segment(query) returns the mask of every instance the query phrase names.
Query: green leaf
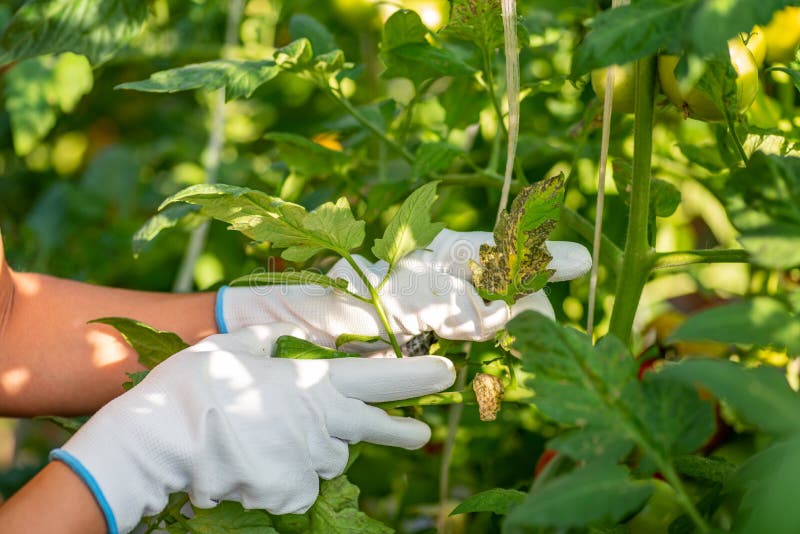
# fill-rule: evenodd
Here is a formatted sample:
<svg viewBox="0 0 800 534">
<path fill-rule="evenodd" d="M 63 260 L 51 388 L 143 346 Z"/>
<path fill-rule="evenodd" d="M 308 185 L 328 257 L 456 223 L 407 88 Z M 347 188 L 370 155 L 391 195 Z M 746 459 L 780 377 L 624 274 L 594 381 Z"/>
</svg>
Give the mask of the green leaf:
<svg viewBox="0 0 800 534">
<path fill-rule="evenodd" d="M 693 14 L 690 35 L 694 48 L 699 55 L 713 54 L 723 49 L 726 41 L 742 32 L 750 32 L 754 25 L 768 23 L 776 11 L 794 3 L 788 0 L 741 0 L 733 2 L 729 0 L 707 0 L 699 3 L 697 9 Z"/>
<path fill-rule="evenodd" d="M 140 372 L 128 373 L 125 374 L 129 377 L 129 380 L 123 383 L 122 386 L 125 391 L 129 390 L 136 386 L 143 381 L 145 377 L 149 374 L 149 371 L 138 371 Z"/>
<path fill-rule="evenodd" d="M 688 359 L 666 367 L 659 373 L 674 380 L 678 380 L 690 385 L 699 384 L 730 405 L 744 421 L 761 429 L 769 434 L 784 436 L 800 431 L 800 395 L 789 387 L 785 377 L 778 368 L 760 367 L 749 369 L 730 361 L 701 359 Z"/>
<path fill-rule="evenodd" d="M 675 460 L 675 465 L 676 469 L 679 474 L 702 482 L 706 484 L 721 484 L 726 482 L 735 469 L 735 465 L 721 458 L 715 457 L 710 458 L 696 455 L 679 456 Z"/>
<path fill-rule="evenodd" d="M 134 257 L 138 257 L 140 253 L 148 249 L 153 240 L 159 235 L 161 231 L 177 226 L 186 216 L 197 211 L 198 207 L 185 204 L 177 204 L 168 207 L 150 218 L 145 223 L 133 236 L 132 247 L 134 253 Z"/>
<path fill-rule="evenodd" d="M 58 57 L 50 56 L 24 60 L 5 74 L 6 82 L 5 93 L 7 110 L 9 114 L 15 151 L 18 156 L 24 156 L 30 153 L 47 135 L 55 125 L 60 112 L 72 112 L 81 97 L 89 92 L 93 85 L 93 73 L 85 57 L 65 52 Z"/>
<path fill-rule="evenodd" d="M 309 512 L 310 522 L 311 522 L 309 534 L 391 534 L 394 530 L 358 510 L 358 501 L 359 489 L 348 481 L 345 476 L 340 476 L 330 480 L 322 480 L 320 486 L 320 494 L 316 502 Z"/>
<path fill-rule="evenodd" d="M 344 174 L 351 165 L 352 156 L 340 151 L 330 149 L 301 136 L 293 134 L 280 132 L 270 132 L 264 136 L 264 139 L 275 142 L 280 156 L 290 169 L 306 177 L 328 176 L 332 174 Z"/>
<path fill-rule="evenodd" d="M 376 239 L 372 251 L 375 256 L 389 263 L 389 272 L 399 260 L 414 250 L 426 247 L 444 227 L 444 223 L 433 223 L 430 218 L 431 209 L 437 197 L 436 192 L 438 182 L 431 182 L 413 191 L 402 205 L 387 227 L 382 238 Z"/>
<path fill-rule="evenodd" d="M 417 178 L 421 178 L 447 169 L 457 157 L 464 153 L 460 150 L 446 142 L 434 142 L 432 143 L 422 143 L 416 152 L 414 162 L 412 166 L 412 177 Z"/>
<path fill-rule="evenodd" d="M 460 76 L 472 74 L 474 70 L 448 49 L 433 46 L 426 39 L 428 31 L 416 12 L 402 9 L 392 14 L 385 24 L 380 55 L 387 68 L 380 76 L 387 78 L 402 77 L 410 79 L 417 85 L 427 79 L 449 76 Z"/>
<path fill-rule="evenodd" d="M 624 65 L 636 60 L 656 53 L 660 49 L 673 50 L 680 47 L 681 37 L 681 28 L 685 27 L 696 1 L 683 2 L 672 0 L 650 0 L 637 2 L 600 12 L 594 19 L 591 31 L 577 48 L 573 57 L 572 74 L 578 76 L 598 68 L 615 64 Z"/>
<path fill-rule="evenodd" d="M 544 243 L 559 221 L 564 193 L 564 175 L 560 174 L 524 188 L 513 201 L 510 211 L 502 214 L 494 230 L 495 246 L 485 244 L 480 247 L 480 265 L 473 262 L 470 266 L 474 276 L 474 284 L 481 297 L 490 300 L 502 300 L 512 305 L 518 298 L 539 290 L 546 284 L 553 272 L 546 268 L 552 259 Z"/>
<path fill-rule="evenodd" d="M 475 494 L 461 502 L 450 514 L 451 516 L 465 513 L 480 512 L 492 512 L 499 515 L 506 515 L 510 509 L 524 500 L 526 493 L 516 490 L 511 489 L 495 488 Z"/>
<path fill-rule="evenodd" d="M 245 510 L 240 503 L 231 501 L 224 501 L 213 508 L 208 509 L 193 507 L 194 516 L 186 521 L 192 532 L 199 534 L 278 534 L 268 513 L 261 510 Z"/>
<path fill-rule="evenodd" d="M 310 40 L 304 37 L 291 42 L 287 45 L 276 50 L 274 54 L 275 61 L 282 69 L 293 71 L 300 71 L 304 70 L 310 66 L 314 54 Z"/>
<path fill-rule="evenodd" d="M 614 337 L 608 335 L 593 346 L 587 335 L 562 326 L 539 314 L 526 311 L 508 323 L 508 331 L 514 338 L 513 346 L 522 353 L 523 369 L 532 374 L 527 383 L 535 393 L 533 401 L 543 415 L 565 426 L 588 429 L 587 442 L 595 432 L 604 449 L 602 457 L 608 458 L 623 454 L 627 441 L 641 446 L 648 459 L 660 463 L 668 461 L 670 457 L 687 453 L 702 445 L 715 429 L 711 403 L 701 400 L 697 391 L 692 386 L 657 375 L 640 382 L 637 375 L 638 365 L 626 347 Z M 576 437 L 574 442 L 567 441 L 565 448 L 575 455 L 584 455 L 588 445 Z"/>
<path fill-rule="evenodd" d="M 489 52 L 504 45 L 504 32 L 502 18 L 501 0 L 452 0 L 450 18 L 448 24 L 443 30 L 444 34 L 458 39 L 472 42 L 482 50 Z"/>
<path fill-rule="evenodd" d="M 348 282 L 342 278 L 334 279 L 322 274 L 307 270 L 300 271 L 268 272 L 256 272 L 237 278 L 230 282 L 231 286 L 242 285 L 254 286 L 263 285 L 304 285 L 309 284 L 338 289 L 348 289 Z"/>
<path fill-rule="evenodd" d="M 632 481 L 626 469 L 621 466 L 606 464 L 591 464 L 574 471 L 532 491 L 525 500 L 510 512 L 504 525 L 504 532 L 519 532 L 522 528 L 539 526 L 568 528 L 573 527 L 582 527 L 603 521 L 615 523 L 630 513 L 640 508 L 652 493 L 652 486 L 646 481 Z"/>
<path fill-rule="evenodd" d="M 739 239 L 743 246 L 752 254 L 754 261 L 765 267 L 781 269 L 789 268 L 800 264 L 800 211 L 797 207 L 800 203 L 800 158 L 765 154 L 759 151 L 753 154 L 747 167 L 734 169 L 724 188 L 717 193 L 724 203 L 732 223 L 742 234 Z"/>
<path fill-rule="evenodd" d="M 275 248 L 286 248 L 282 256 L 289 261 L 304 261 L 320 251 L 327 249 L 343 255 L 362 244 L 365 235 L 364 222 L 355 220 L 346 199 L 342 198 L 335 204 L 328 202 L 309 213 L 301 206 L 281 200 L 256 190 L 223 184 L 199 184 L 185 189 L 164 201 L 160 210 L 179 201 L 200 206 L 202 214 L 230 224 L 231 228 L 257 241 L 270 241 Z"/>
<path fill-rule="evenodd" d="M 232 100 L 242 97 L 250 97 L 257 88 L 274 78 L 280 72 L 280 68 L 272 60 L 253 61 L 226 59 L 220 59 L 201 63 L 193 64 L 154 73 L 146 80 L 124 83 L 114 88 L 147 92 L 170 93 L 196 89 L 215 90 L 226 87 L 226 100 Z"/>
<path fill-rule="evenodd" d="M 292 336 L 280 336 L 276 341 L 276 346 L 275 351 L 272 357 L 294 359 L 325 359 L 351 357 L 360 357 L 359 354 L 337 351 L 329 348 L 321 347 L 311 342 Z"/>
<path fill-rule="evenodd" d="M 562 453 L 576 461 L 605 460 L 615 463 L 630 453 L 634 445 L 632 441 L 612 430 L 587 427 L 566 430 L 548 442 L 547 447 Z"/>
<path fill-rule="evenodd" d="M 70 434 L 73 434 L 78 431 L 81 427 L 89 418 L 88 416 L 74 417 L 65 417 L 49 415 L 37 416 L 33 418 L 34 420 L 48 421 L 55 424 Z"/>
<path fill-rule="evenodd" d="M 101 64 L 111 58 L 141 32 L 147 16 L 147 3 L 136 0 L 28 0 L 14 15 L 0 38 L 0 65 L 40 55 L 64 52 L 71 52 L 86 56 L 93 65 Z"/>
<path fill-rule="evenodd" d="M 293 41 L 302 38 L 307 38 L 315 55 L 318 56 L 331 52 L 337 48 L 334 37 L 328 29 L 313 17 L 305 14 L 293 14 L 289 21 L 289 36 Z"/>
<path fill-rule="evenodd" d="M 744 494 L 737 512 L 734 524 L 736 532 L 768 532 L 772 534 L 792 534 L 800 531 L 800 514 L 792 513 L 800 498 L 800 486 L 797 482 L 800 476 L 800 434 L 795 434 L 786 440 L 778 442 L 749 459 L 734 475 L 728 487 L 742 490 Z"/>
<path fill-rule="evenodd" d="M 800 354 L 800 319 L 793 315 L 782 302 L 768 297 L 756 297 L 751 300 L 718 306 L 692 315 L 670 335 L 668 341 L 712 341 L 773 348 L 777 350 L 786 350 L 794 355 Z"/>
<path fill-rule="evenodd" d="M 160 331 L 133 319 L 117 317 L 108 317 L 93 320 L 89 323 L 107 324 L 118 330 L 125 340 L 139 354 L 139 362 L 150 370 L 166 359 L 189 346 L 177 335 L 171 332 Z"/>
<path fill-rule="evenodd" d="M 676 211 L 681 201 L 681 193 L 672 183 L 656 178 L 651 179 L 650 200 L 651 212 L 656 216 L 661 217 L 669 217 Z M 632 185 L 632 168 L 630 164 L 621 160 L 615 160 L 613 164 L 614 173 L 613 178 L 620 196 L 626 205 L 630 205 L 630 193 Z"/>
</svg>

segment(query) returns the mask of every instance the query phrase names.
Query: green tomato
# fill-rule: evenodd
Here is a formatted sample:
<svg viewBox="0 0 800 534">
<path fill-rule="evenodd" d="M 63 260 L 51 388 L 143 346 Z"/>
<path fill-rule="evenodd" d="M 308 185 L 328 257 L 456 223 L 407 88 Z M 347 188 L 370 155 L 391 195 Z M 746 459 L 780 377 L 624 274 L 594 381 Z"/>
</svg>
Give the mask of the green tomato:
<svg viewBox="0 0 800 534">
<path fill-rule="evenodd" d="M 621 66 L 616 65 L 611 67 L 614 73 L 613 89 L 612 110 L 624 113 L 633 113 L 635 104 L 635 79 L 633 63 Z M 591 76 L 591 82 L 593 90 L 601 102 L 604 102 L 605 94 L 605 87 L 608 70 L 608 68 L 603 68 L 592 71 Z"/>
<path fill-rule="evenodd" d="M 655 478 L 650 481 L 654 490 L 646 505 L 631 519 L 627 523 L 628 531 L 632 534 L 667 534 L 670 523 L 683 513 L 683 509 L 677 499 L 677 494 L 669 484 Z"/>
<path fill-rule="evenodd" d="M 800 44 L 800 7 L 787 7 L 774 14 L 772 19 L 765 28 L 766 48 L 766 61 L 769 63 L 787 63 L 793 60 L 798 47 Z"/>
<path fill-rule="evenodd" d="M 333 0 L 333 7 L 342 22 L 354 28 L 361 29 L 368 29 L 371 27 L 377 27 L 380 21 L 378 17 L 378 5 L 376 1 L 370 0 Z"/>
<path fill-rule="evenodd" d="M 668 55 L 661 55 L 658 60 L 658 70 L 659 78 L 662 89 L 671 102 L 684 111 L 688 116 L 703 120 L 712 121 L 724 119 L 724 115 L 707 94 L 697 88 L 693 88 L 686 92 L 681 91 L 679 83 L 673 71 L 679 60 L 678 56 Z M 754 100 L 759 88 L 757 64 L 752 54 L 738 37 L 729 41 L 728 45 L 730 59 L 736 73 L 737 100 L 736 113 L 743 113 L 748 109 Z"/>
<path fill-rule="evenodd" d="M 756 64 L 759 68 L 763 65 L 766 56 L 767 46 L 766 34 L 763 27 L 755 25 L 749 34 L 745 33 L 741 34 L 742 39 L 746 42 L 746 46 L 753 56 L 755 60 Z"/>
</svg>

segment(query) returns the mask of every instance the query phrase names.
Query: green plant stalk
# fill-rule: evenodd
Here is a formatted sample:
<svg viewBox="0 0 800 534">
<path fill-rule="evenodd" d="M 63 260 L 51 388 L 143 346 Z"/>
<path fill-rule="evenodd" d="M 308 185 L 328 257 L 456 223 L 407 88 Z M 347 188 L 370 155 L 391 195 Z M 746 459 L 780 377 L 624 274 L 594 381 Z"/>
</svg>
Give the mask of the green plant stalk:
<svg viewBox="0 0 800 534">
<path fill-rule="evenodd" d="M 748 263 L 751 257 L 747 251 L 739 249 L 730 250 L 722 249 L 709 249 L 707 250 L 697 250 L 677 251 L 657 253 L 654 256 L 653 270 L 659 270 L 684 267 L 688 265 L 710 263 Z"/>
<path fill-rule="evenodd" d="M 390 138 L 383 130 L 373 123 L 358 110 L 347 98 L 326 86 L 326 91 L 330 96 L 359 122 L 363 126 L 369 130 L 395 151 L 407 161 L 412 164 L 415 159 L 411 153 L 393 139 Z"/>
<path fill-rule="evenodd" d="M 418 406 L 424 406 L 447 405 L 460 403 L 467 404 L 473 404 L 477 403 L 474 392 L 471 388 L 460 391 L 448 392 L 426 395 L 412 398 L 373 404 L 375 406 L 385 410 Z M 521 387 L 506 389 L 503 398 L 503 402 L 526 403 L 530 403 L 534 396 L 533 392 Z"/>
<path fill-rule="evenodd" d="M 616 297 L 610 323 L 610 333 L 630 344 L 633 322 L 644 286 L 652 268 L 653 256 L 648 239 L 653 126 L 655 77 L 654 58 L 650 57 L 635 62 L 635 112 L 633 169 L 631 198 L 625 248 L 623 253 L 621 269 L 617 278 Z"/>
<path fill-rule="evenodd" d="M 736 132 L 734 123 L 729 114 L 725 113 L 727 126 L 733 140 L 734 144 L 741 159 L 746 168 L 749 164 L 749 159 L 738 136 Z"/>
<path fill-rule="evenodd" d="M 342 256 L 356 273 L 368 289 L 370 293 L 371 302 L 389 338 L 390 343 L 395 353 L 398 357 L 402 357 L 402 352 L 396 337 L 391 327 L 385 310 L 375 287 L 370 282 L 364 273 L 354 260 L 350 254 L 344 251 L 339 251 Z"/>
</svg>

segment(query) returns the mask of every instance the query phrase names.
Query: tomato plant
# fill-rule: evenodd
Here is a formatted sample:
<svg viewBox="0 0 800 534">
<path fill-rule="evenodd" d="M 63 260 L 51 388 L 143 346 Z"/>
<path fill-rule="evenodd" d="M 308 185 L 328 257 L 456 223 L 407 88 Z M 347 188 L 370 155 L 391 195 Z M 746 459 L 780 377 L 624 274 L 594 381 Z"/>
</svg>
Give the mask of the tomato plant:
<svg viewBox="0 0 800 534">
<path fill-rule="evenodd" d="M 800 169 L 795 9 L 782 0 L 724 2 L 643 0 L 611 9 L 608 2 L 410 1 L 391 6 L 369 1 L 323 3 L 209 0 L 202 2 L 107 0 L 77 4 L 62 0 L 18 0 L 0 7 L 0 71 L 4 106 L 0 123 L 0 219 L 9 260 L 16 267 L 101 283 L 152 290 L 212 290 L 225 283 L 311 283 L 356 299 L 340 281 L 324 275 L 333 262 L 361 255 L 391 264 L 427 244 L 439 229 L 494 231 L 496 247 L 485 247 L 469 273 L 482 298 L 513 304 L 522 294 L 543 290 L 554 306 L 556 321 L 530 311 L 517 316 L 494 341 L 467 343 L 421 335 L 409 348 L 387 333 L 385 341 L 398 354 L 436 353 L 451 358 L 460 373 L 456 388 L 439 395 L 380 405 L 383 410 L 422 418 L 433 427 L 433 442 L 421 452 L 354 446 L 347 474 L 322 484 L 319 501 L 307 514 L 281 517 L 226 501 L 211 510 L 189 510 L 187 495 L 176 495 L 165 512 L 142 520 L 151 531 L 374 532 L 798 532 L 800 520 L 790 507 L 800 496 L 800 298 Z M 548 284 L 546 239 L 571 240 L 597 247 L 595 276 Z M 171 355 L 181 340 L 126 318 L 104 318 L 139 350 L 148 368 Z M 334 349 L 282 337 L 275 357 L 336 357 L 350 339 Z M 30 439 L 19 439 L 19 459 L 43 458 L 40 422 Z M 613 115 L 603 124 L 604 73 L 615 64 Z M 5 494 L 31 473 L 19 460 L 0 480 Z M 375 290 L 362 299 L 381 316 L 382 302 Z M 603 157 L 611 181 L 605 190 L 597 178 Z M 83 420 L 52 419 L 73 431 Z M 695 119 L 687 121 L 666 99 Z"/>
</svg>

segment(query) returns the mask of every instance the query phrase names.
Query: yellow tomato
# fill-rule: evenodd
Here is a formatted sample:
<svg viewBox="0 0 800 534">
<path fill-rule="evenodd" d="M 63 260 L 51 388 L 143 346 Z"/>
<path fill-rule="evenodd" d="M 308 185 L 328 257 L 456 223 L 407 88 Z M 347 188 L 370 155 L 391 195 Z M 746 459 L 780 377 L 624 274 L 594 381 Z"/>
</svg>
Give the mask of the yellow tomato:
<svg viewBox="0 0 800 534">
<path fill-rule="evenodd" d="M 634 113 L 635 98 L 634 89 L 635 85 L 633 64 L 628 64 L 623 66 L 616 65 L 612 67 L 614 74 L 613 89 L 612 110 L 624 113 Z M 605 85 L 608 71 L 608 67 L 592 71 L 591 76 L 591 82 L 593 90 L 602 103 L 604 102 L 605 94 Z"/>
<path fill-rule="evenodd" d="M 724 119 L 724 114 L 714 103 L 709 96 L 698 88 L 693 88 L 688 91 L 682 91 L 673 71 L 679 60 L 678 56 L 663 55 L 658 58 L 658 73 L 662 89 L 672 103 L 684 111 L 688 116 L 709 121 Z M 752 54 L 738 37 L 729 41 L 728 45 L 731 62 L 737 74 L 736 82 L 737 92 L 736 112 L 743 113 L 748 109 L 754 100 L 758 91 L 758 68 Z"/>
<path fill-rule="evenodd" d="M 800 44 L 800 7 L 787 7 L 782 10 L 776 12 L 769 24 L 765 27 L 766 47 L 766 61 L 769 63 L 787 63 L 793 60 L 798 47 Z"/>
<path fill-rule="evenodd" d="M 753 56 L 755 60 L 756 64 L 759 68 L 763 65 L 765 59 L 767 48 L 767 44 L 765 31 L 763 27 L 755 25 L 749 34 L 745 33 L 741 34 L 742 39 L 746 42 L 746 46 Z"/>
</svg>

